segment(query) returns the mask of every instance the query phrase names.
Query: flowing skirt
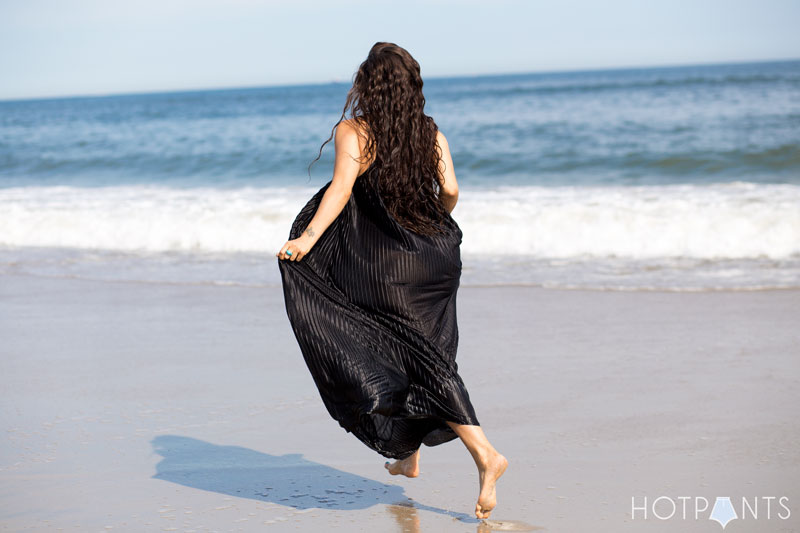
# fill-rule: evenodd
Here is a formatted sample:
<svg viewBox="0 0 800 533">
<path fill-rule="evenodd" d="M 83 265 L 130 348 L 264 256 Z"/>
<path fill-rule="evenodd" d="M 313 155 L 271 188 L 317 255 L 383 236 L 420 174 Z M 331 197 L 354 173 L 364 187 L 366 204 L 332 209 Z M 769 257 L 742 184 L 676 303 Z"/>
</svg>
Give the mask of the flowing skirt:
<svg viewBox="0 0 800 533">
<path fill-rule="evenodd" d="M 451 216 L 446 219 L 447 232 L 426 237 L 402 227 L 387 210 L 374 185 L 371 168 L 357 178 L 347 205 L 300 261 L 279 260 L 287 315 L 306 363 L 328 413 L 367 446 L 388 458 L 403 459 L 413 454 L 422 445 L 435 446 L 458 438 L 445 421 L 474 425 L 480 425 L 455 362 L 458 342 L 456 298 L 461 272 L 460 246 L 463 233 Z M 330 181 L 311 198 L 296 217 L 288 239 L 299 238 L 313 217 Z"/>
</svg>

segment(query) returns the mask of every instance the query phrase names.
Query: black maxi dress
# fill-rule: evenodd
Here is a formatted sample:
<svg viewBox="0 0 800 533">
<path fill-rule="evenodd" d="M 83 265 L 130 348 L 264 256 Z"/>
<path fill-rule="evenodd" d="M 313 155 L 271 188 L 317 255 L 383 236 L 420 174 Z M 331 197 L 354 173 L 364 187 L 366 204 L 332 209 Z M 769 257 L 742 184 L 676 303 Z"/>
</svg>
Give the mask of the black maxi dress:
<svg viewBox="0 0 800 533">
<path fill-rule="evenodd" d="M 301 261 L 278 260 L 288 318 L 304 358 L 329 414 L 348 432 L 385 457 L 403 459 L 413 454 L 422 444 L 432 447 L 458 438 L 445 421 L 474 425 L 480 425 L 455 361 L 459 336 L 456 315 L 456 296 L 461 274 L 460 246 L 463 233 L 451 216 L 445 220 L 447 232 L 425 237 L 405 228 L 388 212 L 379 193 L 374 163 L 356 179 L 348 203 Z M 327 188 L 331 185 L 330 181 L 311 197 L 297 216 L 290 230 L 289 240 L 299 237 L 312 219 Z"/>
</svg>

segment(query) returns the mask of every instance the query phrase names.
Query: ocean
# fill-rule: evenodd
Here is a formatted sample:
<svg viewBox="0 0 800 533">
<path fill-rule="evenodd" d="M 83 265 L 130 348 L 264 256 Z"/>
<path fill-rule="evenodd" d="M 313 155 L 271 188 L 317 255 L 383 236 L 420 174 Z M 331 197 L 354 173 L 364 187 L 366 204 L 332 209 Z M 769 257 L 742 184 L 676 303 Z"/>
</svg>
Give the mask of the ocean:
<svg viewBox="0 0 800 533">
<path fill-rule="evenodd" d="M 462 229 L 462 285 L 525 285 L 574 289 L 699 291 L 800 288 L 800 61 L 439 78 L 424 78 L 425 109 L 449 139 L 461 195 L 453 216 Z M 292 220 L 311 195 L 332 178 L 333 142 L 309 171 L 308 167 L 341 114 L 349 82 L 311 85 L 6 101 L 0 101 L 0 274 L 79 278 L 154 283 L 280 286 L 276 253 L 287 238 Z"/>
</svg>

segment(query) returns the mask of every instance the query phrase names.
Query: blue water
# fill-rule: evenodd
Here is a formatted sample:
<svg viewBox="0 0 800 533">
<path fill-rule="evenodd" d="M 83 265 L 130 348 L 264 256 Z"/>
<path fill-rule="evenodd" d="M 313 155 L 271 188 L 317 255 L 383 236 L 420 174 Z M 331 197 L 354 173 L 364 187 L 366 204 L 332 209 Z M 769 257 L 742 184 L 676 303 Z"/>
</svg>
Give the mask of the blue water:
<svg viewBox="0 0 800 533">
<path fill-rule="evenodd" d="M 432 79 L 425 80 L 426 109 L 449 139 L 458 176 L 468 185 L 656 184 L 743 181 L 762 183 L 800 183 L 800 61 L 787 62 Z M 156 183 L 177 186 L 208 185 L 226 187 L 323 183 L 331 177 L 333 143 L 326 145 L 323 158 L 313 166 L 309 182 L 307 167 L 340 115 L 349 84 L 336 84 L 0 102 L 0 187 L 36 184 L 100 185 Z"/>
<path fill-rule="evenodd" d="M 426 110 L 448 137 L 460 187 L 459 203 L 452 214 L 463 230 L 463 285 L 516 283 L 549 287 L 642 290 L 778 289 L 800 287 L 800 61 L 425 79 Z M 316 190 L 331 179 L 335 147 L 330 142 L 308 175 L 308 167 L 339 117 L 350 84 L 334 83 L 318 85 L 9 101 L 0 101 L 0 273 L 150 281 L 259 285 L 279 285 L 274 253 L 286 240 L 293 217 Z"/>
</svg>

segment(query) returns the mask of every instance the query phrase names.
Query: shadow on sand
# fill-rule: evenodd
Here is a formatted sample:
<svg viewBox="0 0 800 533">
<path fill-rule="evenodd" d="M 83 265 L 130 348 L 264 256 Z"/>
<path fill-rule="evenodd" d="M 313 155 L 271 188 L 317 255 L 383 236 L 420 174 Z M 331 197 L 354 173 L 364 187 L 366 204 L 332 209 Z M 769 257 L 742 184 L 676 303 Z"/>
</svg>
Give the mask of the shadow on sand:
<svg viewBox="0 0 800 533">
<path fill-rule="evenodd" d="M 193 488 L 292 507 L 301 510 L 312 508 L 342 510 L 355 510 L 368 508 L 376 504 L 388 504 L 390 511 L 398 520 L 409 521 L 412 528 L 416 518 L 417 509 L 447 515 L 465 523 L 481 524 L 480 520 L 472 516 L 418 503 L 407 497 L 402 487 L 379 482 L 304 459 L 301 454 L 272 455 L 237 446 L 223 446 L 188 437 L 175 435 L 161 435 L 151 441 L 154 450 L 164 458 L 156 465 L 157 473 L 151 477 Z"/>
</svg>

